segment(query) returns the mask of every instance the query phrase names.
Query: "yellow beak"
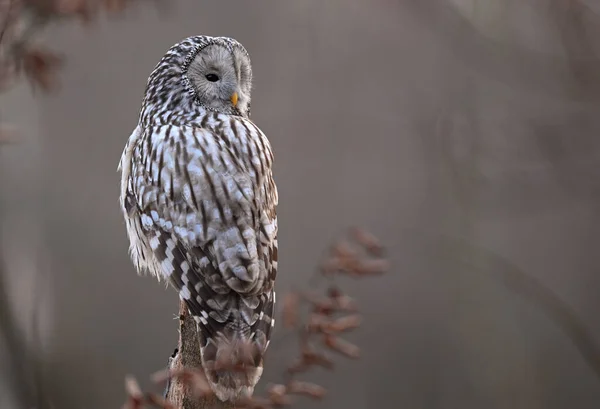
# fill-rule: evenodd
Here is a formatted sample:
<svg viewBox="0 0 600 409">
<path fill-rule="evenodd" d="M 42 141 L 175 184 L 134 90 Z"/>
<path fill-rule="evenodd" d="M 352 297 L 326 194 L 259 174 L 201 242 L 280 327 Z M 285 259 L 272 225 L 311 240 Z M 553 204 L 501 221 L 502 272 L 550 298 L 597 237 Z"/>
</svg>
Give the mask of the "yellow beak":
<svg viewBox="0 0 600 409">
<path fill-rule="evenodd" d="M 237 108 L 238 98 L 238 93 L 236 92 L 234 92 L 231 97 L 230 99 L 235 108 L 236 106 Z"/>
</svg>

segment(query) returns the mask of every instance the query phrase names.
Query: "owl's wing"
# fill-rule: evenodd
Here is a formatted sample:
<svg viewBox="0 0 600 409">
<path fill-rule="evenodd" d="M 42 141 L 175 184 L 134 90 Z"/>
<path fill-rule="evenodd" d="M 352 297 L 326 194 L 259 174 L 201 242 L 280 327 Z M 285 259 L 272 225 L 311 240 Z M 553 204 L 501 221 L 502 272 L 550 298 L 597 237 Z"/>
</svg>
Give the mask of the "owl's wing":
<svg viewBox="0 0 600 409">
<path fill-rule="evenodd" d="M 275 211 L 277 195 L 271 172 L 270 152 L 260 152 L 257 144 L 246 149 L 258 159 L 255 165 L 248 165 L 239 157 L 239 153 L 221 137 L 205 129 L 191 126 L 154 126 L 143 130 L 147 133 L 133 153 L 131 171 L 131 192 L 137 205 L 142 229 L 164 276 L 171 282 L 196 318 L 212 335 L 228 328 L 233 331 L 262 332 L 267 340 L 270 331 L 274 297 L 273 288 L 277 264 L 277 219 Z"/>
</svg>

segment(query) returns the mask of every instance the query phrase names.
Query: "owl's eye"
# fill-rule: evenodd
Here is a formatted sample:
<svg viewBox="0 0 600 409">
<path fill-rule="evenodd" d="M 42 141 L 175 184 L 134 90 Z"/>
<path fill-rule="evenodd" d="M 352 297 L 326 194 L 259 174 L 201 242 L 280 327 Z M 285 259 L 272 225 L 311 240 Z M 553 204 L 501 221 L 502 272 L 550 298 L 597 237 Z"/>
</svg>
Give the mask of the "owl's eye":
<svg viewBox="0 0 600 409">
<path fill-rule="evenodd" d="M 211 82 L 215 82 L 219 80 L 219 79 L 218 75 L 211 73 L 205 76 L 207 80 Z"/>
</svg>

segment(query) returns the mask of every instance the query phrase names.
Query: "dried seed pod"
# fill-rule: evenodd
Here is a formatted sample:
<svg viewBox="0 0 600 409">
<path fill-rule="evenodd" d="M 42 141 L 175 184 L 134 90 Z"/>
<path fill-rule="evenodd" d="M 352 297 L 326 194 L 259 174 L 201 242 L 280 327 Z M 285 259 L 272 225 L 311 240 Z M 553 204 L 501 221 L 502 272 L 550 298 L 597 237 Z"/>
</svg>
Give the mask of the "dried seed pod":
<svg viewBox="0 0 600 409">
<path fill-rule="evenodd" d="M 319 366 L 329 370 L 333 369 L 334 365 L 333 361 L 324 354 L 320 352 L 314 350 L 308 349 L 304 349 L 302 352 L 302 359 L 304 364 L 308 366 Z"/>
<path fill-rule="evenodd" d="M 267 390 L 271 404 L 275 406 L 286 406 L 291 404 L 291 400 L 287 393 L 287 389 L 285 385 L 279 384 L 270 385 Z"/>
<path fill-rule="evenodd" d="M 362 320 L 360 315 L 354 314 L 355 315 L 350 315 L 339 318 L 329 323 L 328 330 L 332 332 L 337 333 L 354 329 L 360 326 Z"/>
<path fill-rule="evenodd" d="M 332 286 L 327 289 L 327 294 L 329 298 L 333 303 L 333 308 L 339 311 L 353 312 L 357 311 L 356 302 L 350 297 L 346 295 L 337 287 Z"/>
<path fill-rule="evenodd" d="M 136 379 L 132 375 L 127 375 L 125 379 L 125 388 L 127 395 L 127 402 L 123 405 L 123 409 L 141 409 L 143 405 L 143 395 Z"/>
<path fill-rule="evenodd" d="M 356 312 L 358 309 L 355 300 L 348 296 L 344 295 L 339 297 L 338 297 L 334 300 L 335 302 L 335 308 L 339 311 L 352 312 Z"/>
<path fill-rule="evenodd" d="M 326 331 L 330 323 L 330 321 L 326 315 L 317 313 L 310 314 L 307 324 L 307 328 L 308 332 L 312 333 L 316 333 Z"/>
<path fill-rule="evenodd" d="M 176 373 L 182 371 L 180 370 L 173 370 L 166 369 L 155 372 L 151 377 L 150 377 L 153 382 L 157 384 L 160 384 L 165 382 L 172 378 L 177 377 Z"/>
<path fill-rule="evenodd" d="M 52 13 L 57 14 L 63 17 L 75 17 L 84 23 L 90 23 L 93 18 L 95 10 L 91 2 L 84 0 L 54 0 L 52 10 L 49 11 Z"/>
<path fill-rule="evenodd" d="M 341 240 L 333 246 L 331 250 L 331 254 L 336 257 L 343 259 L 347 259 L 356 258 L 358 254 L 352 247 L 350 243 L 344 240 Z"/>
<path fill-rule="evenodd" d="M 56 78 L 56 71 L 62 64 L 62 58 L 51 52 L 38 48 L 31 48 L 22 51 L 21 60 L 23 71 L 33 87 L 39 86 L 45 92 L 49 92 L 57 89 L 58 85 Z"/>
<path fill-rule="evenodd" d="M 360 265 L 360 260 L 357 258 L 349 258 L 347 259 L 341 259 L 340 262 L 340 268 L 338 272 L 341 274 L 355 275 L 359 275 Z"/>
<path fill-rule="evenodd" d="M 313 383 L 294 380 L 288 384 L 287 391 L 291 394 L 296 394 L 308 396 L 315 399 L 322 399 L 326 394 L 326 389 L 319 385 Z"/>
<path fill-rule="evenodd" d="M 13 127 L 6 125 L 0 125 L 0 145 L 7 144 L 16 143 L 18 139 L 18 131 Z"/>
<path fill-rule="evenodd" d="M 298 320 L 298 312 L 300 297 L 298 293 L 294 292 L 290 292 L 284 297 L 283 304 L 283 310 L 282 314 L 283 318 L 283 324 L 285 328 L 292 328 L 296 327 Z"/>
<path fill-rule="evenodd" d="M 335 307 L 334 303 L 330 300 L 328 299 L 324 299 L 313 305 L 313 309 L 314 313 L 323 315 L 324 316 L 328 316 L 334 313 L 335 311 Z"/>
<path fill-rule="evenodd" d="M 327 290 L 327 294 L 329 298 L 335 299 L 339 297 L 343 294 L 341 290 L 338 288 L 332 285 Z"/>
<path fill-rule="evenodd" d="M 129 0 L 104 0 L 103 3 L 105 10 L 110 13 L 116 13 L 121 12 L 126 8 L 128 1 Z"/>
<path fill-rule="evenodd" d="M 302 295 L 305 301 L 311 304 L 313 308 L 313 313 L 316 313 L 326 315 L 330 315 L 335 312 L 336 306 L 334 300 L 330 298 L 323 298 L 313 294 L 309 294 L 307 293 Z"/>
<path fill-rule="evenodd" d="M 358 228 L 354 228 L 350 231 L 352 235 L 359 244 L 363 246 L 370 255 L 377 256 L 381 256 L 383 252 L 383 248 L 378 239 L 374 235 L 370 233 L 365 230 Z"/>
<path fill-rule="evenodd" d="M 128 396 L 138 399 L 142 399 L 143 395 L 140 387 L 136 379 L 131 375 L 127 375 L 125 379 L 125 389 Z"/>
<path fill-rule="evenodd" d="M 360 349 L 355 345 L 343 339 L 329 334 L 325 334 L 323 340 L 324 345 L 330 349 L 335 351 L 350 358 L 356 359 L 360 357 Z"/>
<path fill-rule="evenodd" d="M 293 375 L 299 373 L 304 372 L 309 368 L 305 363 L 305 361 L 301 358 L 297 358 L 293 363 L 289 365 L 286 371 L 289 375 Z"/>
<path fill-rule="evenodd" d="M 362 276 L 380 275 L 388 271 L 390 267 L 389 261 L 384 259 L 377 259 L 375 260 L 366 260 L 359 263 L 355 271 L 357 275 Z"/>
<path fill-rule="evenodd" d="M 330 275 L 340 271 L 343 267 L 343 263 L 341 259 L 335 257 L 331 257 L 324 261 L 321 266 L 320 270 L 323 275 Z"/>
</svg>

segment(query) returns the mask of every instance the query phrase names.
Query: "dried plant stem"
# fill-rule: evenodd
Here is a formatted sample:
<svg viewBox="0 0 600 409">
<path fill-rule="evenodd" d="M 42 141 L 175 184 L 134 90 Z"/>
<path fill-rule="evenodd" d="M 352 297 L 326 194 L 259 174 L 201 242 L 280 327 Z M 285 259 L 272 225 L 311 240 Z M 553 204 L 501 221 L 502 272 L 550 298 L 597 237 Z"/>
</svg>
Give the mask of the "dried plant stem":
<svg viewBox="0 0 600 409">
<path fill-rule="evenodd" d="M 9 304 L 8 291 L 5 280 L 7 276 L 4 263 L 0 256 L 0 345 L 4 345 L 5 350 L 3 354 L 0 354 L 0 358 L 6 359 L 7 368 L 10 368 L 10 375 L 7 379 L 15 395 L 16 403 L 25 407 L 31 405 L 34 394 L 31 372 L 31 361 L 34 353 L 28 348 L 25 335 L 16 320 L 16 315 Z"/>
<path fill-rule="evenodd" d="M 453 262 L 457 261 L 471 268 L 475 271 L 484 271 L 497 279 L 510 290 L 520 295 L 527 301 L 538 308 L 570 339 L 585 361 L 594 372 L 598 379 L 600 379 L 600 348 L 594 334 L 572 308 L 551 289 L 536 278 L 520 268 L 509 260 L 481 246 L 476 245 L 464 239 L 455 237 L 440 236 L 435 242 L 443 248 L 444 257 L 448 256 Z"/>
<path fill-rule="evenodd" d="M 0 43 L 2 43 L 2 41 L 7 30 L 10 22 L 14 0 L 9 0 L 7 7 L 6 13 L 2 23 L 2 27 L 0 30 Z"/>
<path fill-rule="evenodd" d="M 314 383 L 296 379 L 297 375 L 304 374 L 315 366 L 333 370 L 334 362 L 328 356 L 330 351 L 351 359 L 360 358 L 360 348 L 341 338 L 341 334 L 353 330 L 360 326 L 361 318 L 353 300 L 332 283 L 325 291 L 310 294 L 290 293 L 284 299 L 283 323 L 299 334 L 300 353 L 290 364 L 280 378 L 280 383 L 268 384 L 266 396 L 254 396 L 241 399 L 234 403 L 223 403 L 216 398 L 202 369 L 196 325 L 184 302 L 180 302 L 179 319 L 180 323 L 178 349 L 169 362 L 168 369 L 153 376 L 156 383 L 168 381 L 164 400 L 151 393 L 143 394 L 132 376 L 126 379 L 126 390 L 129 397 L 123 409 L 140 409 L 154 407 L 165 409 L 273 409 L 293 404 L 297 395 L 319 400 L 326 395 L 326 389 Z M 328 257 L 318 271 L 331 282 L 338 274 L 355 278 L 378 276 L 388 270 L 387 260 L 381 258 L 383 249 L 373 236 L 359 229 L 353 229 L 348 236 L 333 246 Z M 224 359 L 225 368 L 243 368 L 248 357 L 252 355 L 252 349 L 242 348 L 238 352 Z M 309 310 L 306 319 L 299 319 L 301 303 Z M 229 362 L 230 358 L 237 362 Z"/>
<path fill-rule="evenodd" d="M 529 301 L 540 308 L 563 332 L 573 343 L 582 356 L 585 361 L 600 380 L 600 348 L 594 336 L 588 327 L 569 305 L 562 300 L 559 296 L 541 282 L 533 277 L 517 269 L 507 271 L 503 278 L 506 286 L 513 291 L 521 294 Z"/>
<path fill-rule="evenodd" d="M 184 302 L 180 302 L 179 315 L 180 328 L 179 329 L 178 352 L 171 361 L 169 366 L 169 370 L 181 370 L 184 368 L 202 368 L 199 349 L 199 341 L 197 337 L 196 324 L 191 315 L 190 315 Z M 196 395 L 192 393 L 191 386 L 185 383 L 183 378 L 171 378 L 166 397 L 177 409 L 231 409 L 236 407 L 232 404 L 219 401 L 216 397 L 212 396 L 204 397 L 199 399 Z"/>
</svg>

